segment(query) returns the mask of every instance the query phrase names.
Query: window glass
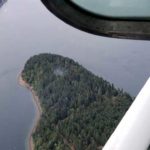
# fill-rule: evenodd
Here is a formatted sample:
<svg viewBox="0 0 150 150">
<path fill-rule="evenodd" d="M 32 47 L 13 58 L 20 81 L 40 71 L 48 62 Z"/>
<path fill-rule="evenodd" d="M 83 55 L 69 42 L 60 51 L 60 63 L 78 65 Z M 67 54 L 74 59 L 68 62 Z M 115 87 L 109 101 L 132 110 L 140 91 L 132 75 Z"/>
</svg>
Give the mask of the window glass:
<svg viewBox="0 0 150 150">
<path fill-rule="evenodd" d="M 148 17 L 149 19 L 150 15 L 150 1 L 148 0 L 114 0 L 70 0 L 73 2 L 83 8 L 91 12 L 102 15 L 106 16 L 115 17 Z"/>
</svg>

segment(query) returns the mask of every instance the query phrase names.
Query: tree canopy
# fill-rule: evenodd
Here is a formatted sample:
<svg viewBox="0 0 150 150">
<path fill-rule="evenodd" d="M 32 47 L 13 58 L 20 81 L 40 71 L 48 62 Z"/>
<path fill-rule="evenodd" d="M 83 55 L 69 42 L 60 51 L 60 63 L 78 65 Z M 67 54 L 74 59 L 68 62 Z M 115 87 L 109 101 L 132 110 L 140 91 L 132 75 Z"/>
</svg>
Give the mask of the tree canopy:
<svg viewBox="0 0 150 150">
<path fill-rule="evenodd" d="M 49 54 L 42 54 L 31 57 L 26 63 L 22 75 L 23 79 L 32 86 L 40 100 L 41 105 L 43 112 L 40 122 L 33 136 L 34 141 L 35 145 L 35 150 L 92 150 L 101 149 L 104 145 L 129 107 L 133 100 L 131 96 L 127 93 L 122 90 L 115 88 L 113 84 L 111 84 L 102 78 L 95 75 L 76 62 L 71 59 L 57 55 Z"/>
</svg>

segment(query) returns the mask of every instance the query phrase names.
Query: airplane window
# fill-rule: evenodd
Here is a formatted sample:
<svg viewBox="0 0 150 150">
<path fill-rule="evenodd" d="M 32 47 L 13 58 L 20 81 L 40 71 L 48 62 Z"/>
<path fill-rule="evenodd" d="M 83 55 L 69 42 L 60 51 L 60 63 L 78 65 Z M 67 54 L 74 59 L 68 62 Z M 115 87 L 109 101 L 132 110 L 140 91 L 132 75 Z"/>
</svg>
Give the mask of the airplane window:
<svg viewBox="0 0 150 150">
<path fill-rule="evenodd" d="M 134 12 L 129 11 L 127 17 L 123 9 L 121 14 L 116 13 L 120 8 L 115 12 L 109 15 L 107 10 L 113 11 L 113 8 L 103 7 L 104 11 L 96 9 L 103 1 L 89 0 L 19 0 L 0 0 L 0 31 L 0 150 L 102 150 L 110 137 L 129 108 L 134 102 L 135 98 L 149 77 L 150 73 L 150 21 L 143 16 L 148 17 L 149 9 L 146 16 L 146 6 L 148 7 L 148 1 L 139 2 L 140 6 L 145 8 L 144 13 L 139 11 L 140 7 Z M 146 150 L 150 142 L 145 136 L 150 137 L 150 123 L 149 116 L 141 115 L 140 122 L 137 126 L 142 128 L 142 130 L 137 130 L 138 135 L 137 138 L 142 139 L 137 144 L 143 144 L 146 149 L 133 148 L 124 150 Z M 150 109 L 142 109 L 141 104 L 145 103 L 148 108 L 150 107 L 143 100 L 140 104 L 139 111 L 143 110 L 148 113 Z M 132 17 L 136 15 L 145 19 L 138 18 L 136 21 Z M 123 6 L 128 7 L 129 1 L 127 0 Z M 150 82 L 147 92 L 150 96 Z M 142 135 L 140 131 L 146 130 L 146 134 Z M 141 126 L 143 122 L 145 126 Z M 147 5 L 142 4 L 147 2 Z"/>
<path fill-rule="evenodd" d="M 145 0 L 144 3 L 142 0 L 140 3 L 136 2 L 138 0 L 130 1 L 123 1 L 124 3 L 123 4 L 121 0 L 115 0 L 105 1 L 99 0 L 101 1 L 91 0 L 93 1 L 87 0 L 69 0 L 71 1 L 63 0 L 58 0 L 60 1 L 52 0 L 42 0 L 42 1 L 48 9 L 58 17 L 64 21 L 77 28 L 93 34 L 104 36 L 121 38 L 134 39 L 142 39 L 146 40 L 150 39 L 150 11 L 149 2 Z M 135 5 L 133 4 L 137 4 L 137 6 Z"/>
</svg>

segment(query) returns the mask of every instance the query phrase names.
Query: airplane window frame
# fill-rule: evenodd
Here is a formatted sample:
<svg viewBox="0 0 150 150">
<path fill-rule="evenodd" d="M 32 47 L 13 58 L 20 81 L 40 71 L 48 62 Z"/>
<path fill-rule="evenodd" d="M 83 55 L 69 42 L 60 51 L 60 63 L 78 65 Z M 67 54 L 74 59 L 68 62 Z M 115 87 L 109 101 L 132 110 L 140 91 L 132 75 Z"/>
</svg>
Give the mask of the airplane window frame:
<svg viewBox="0 0 150 150">
<path fill-rule="evenodd" d="M 42 2 L 47 8 L 50 11 L 56 16 L 65 22 L 83 31 L 97 35 L 103 36 L 116 38 L 131 39 L 150 40 L 150 21 L 146 19 L 144 20 L 139 19 L 135 18 L 128 20 L 130 19 L 124 18 L 114 18 L 106 17 L 94 14 L 87 11 L 74 4 L 74 3 L 68 0 L 41 0 Z"/>
</svg>

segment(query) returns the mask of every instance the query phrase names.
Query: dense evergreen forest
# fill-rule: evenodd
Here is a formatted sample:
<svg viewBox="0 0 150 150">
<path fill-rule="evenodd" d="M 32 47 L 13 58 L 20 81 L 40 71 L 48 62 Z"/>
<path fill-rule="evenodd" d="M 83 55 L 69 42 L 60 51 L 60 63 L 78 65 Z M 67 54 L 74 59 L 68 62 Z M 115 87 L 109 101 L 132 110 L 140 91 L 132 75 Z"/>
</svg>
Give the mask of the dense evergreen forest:
<svg viewBox="0 0 150 150">
<path fill-rule="evenodd" d="M 31 85 L 37 94 L 39 96 L 43 112 L 40 122 L 33 136 L 34 141 L 35 145 L 35 150 L 100 150 L 107 140 L 133 101 L 131 96 L 127 93 L 122 90 L 114 88 L 114 85 L 106 81 L 102 78 L 95 75 L 71 59 L 57 55 L 47 54 L 39 54 L 41 55 L 36 55 L 30 58 L 25 65 L 22 76 L 25 81 Z"/>
</svg>

